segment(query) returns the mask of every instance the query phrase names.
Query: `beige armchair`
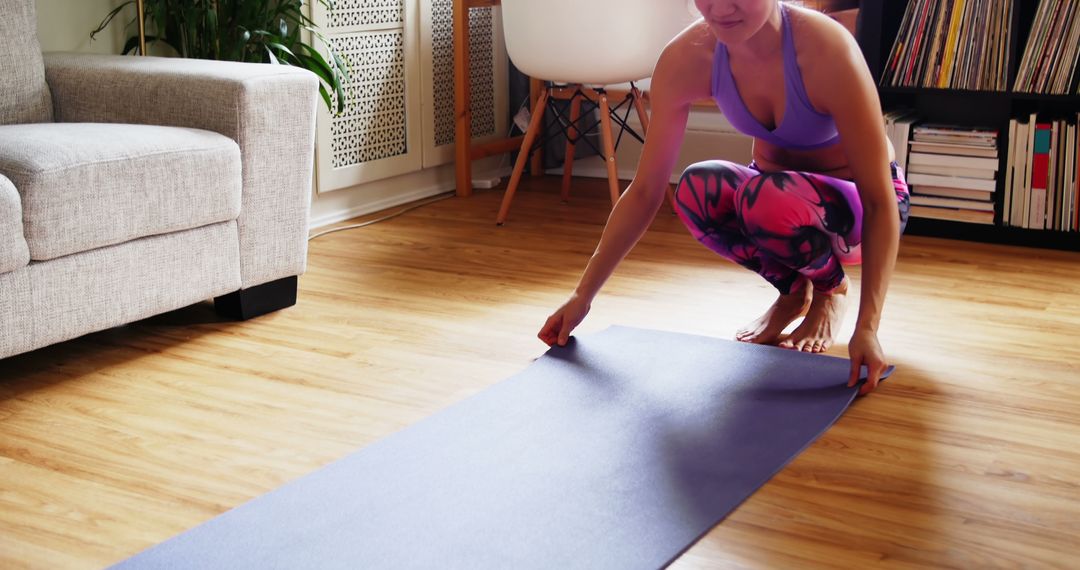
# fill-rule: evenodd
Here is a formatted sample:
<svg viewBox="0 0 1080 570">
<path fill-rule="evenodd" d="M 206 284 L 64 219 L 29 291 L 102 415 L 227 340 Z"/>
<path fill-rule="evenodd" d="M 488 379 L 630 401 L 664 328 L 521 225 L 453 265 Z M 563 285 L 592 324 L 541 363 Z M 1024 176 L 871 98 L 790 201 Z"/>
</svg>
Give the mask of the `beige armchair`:
<svg viewBox="0 0 1080 570">
<path fill-rule="evenodd" d="M 35 33 L 34 0 L 5 0 L 0 6 L 0 50 L 9 56 L 0 61 L 0 358 L 213 298 L 219 311 L 236 318 L 247 318 L 295 304 L 298 276 L 305 270 L 307 223 L 310 202 L 318 80 L 313 74 L 293 67 L 165 58 L 41 53 Z"/>
</svg>

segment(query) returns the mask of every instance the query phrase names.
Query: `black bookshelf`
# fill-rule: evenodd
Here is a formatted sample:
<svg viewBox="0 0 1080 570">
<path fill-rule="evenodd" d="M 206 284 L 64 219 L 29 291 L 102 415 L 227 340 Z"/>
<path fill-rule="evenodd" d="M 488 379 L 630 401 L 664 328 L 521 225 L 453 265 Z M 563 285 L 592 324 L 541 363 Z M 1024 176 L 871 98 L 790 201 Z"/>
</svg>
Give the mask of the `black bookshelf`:
<svg viewBox="0 0 1080 570">
<path fill-rule="evenodd" d="M 968 126 L 984 126 L 998 129 L 999 146 L 999 173 L 995 195 L 995 225 L 989 225 L 912 217 L 907 228 L 907 234 L 1063 250 L 1080 251 L 1080 232 L 1066 232 L 1050 230 L 1035 230 L 1001 225 L 1005 188 L 1005 178 L 1002 173 L 1006 172 L 1009 124 L 1012 118 L 1024 118 L 1034 111 L 1050 118 L 1074 117 L 1080 109 L 1080 95 L 1046 95 L 1005 91 L 981 91 L 928 88 L 879 86 L 879 94 L 884 109 L 902 106 L 915 108 L 926 121 Z M 908 0 L 863 0 L 860 5 L 857 36 L 875 83 L 879 81 L 908 4 Z M 1007 68 L 1007 86 L 1013 84 L 1040 0 L 1014 0 Z"/>
</svg>

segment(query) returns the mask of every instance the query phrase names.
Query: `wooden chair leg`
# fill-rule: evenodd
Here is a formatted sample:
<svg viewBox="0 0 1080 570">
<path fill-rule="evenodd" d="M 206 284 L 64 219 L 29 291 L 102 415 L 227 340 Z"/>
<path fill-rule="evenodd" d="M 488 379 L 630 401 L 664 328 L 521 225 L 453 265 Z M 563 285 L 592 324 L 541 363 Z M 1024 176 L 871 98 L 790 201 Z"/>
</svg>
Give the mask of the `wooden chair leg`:
<svg viewBox="0 0 1080 570">
<path fill-rule="evenodd" d="M 615 150 L 611 125 L 610 108 L 606 93 L 601 93 L 599 97 L 601 122 L 601 133 L 603 142 L 604 158 L 607 168 L 609 187 L 613 207 L 617 202 L 620 195 L 619 181 L 616 163 Z"/>
<path fill-rule="evenodd" d="M 543 168 L 543 148 L 537 148 L 532 154 L 532 159 L 530 167 L 531 176 L 538 177 L 544 175 Z M 539 94 L 542 90 L 546 90 L 544 86 L 544 82 L 533 77 L 530 81 L 530 91 L 531 97 L 535 100 L 539 99 Z"/>
<path fill-rule="evenodd" d="M 634 104 L 640 123 L 642 126 L 642 136 L 645 137 L 649 128 L 649 117 L 645 108 L 641 93 L 637 87 L 633 87 L 631 93 L 634 98 Z"/>
<path fill-rule="evenodd" d="M 564 168 L 561 191 L 562 202 L 569 201 L 570 184 L 572 176 L 573 163 L 575 154 L 575 145 L 574 140 L 579 136 L 579 132 L 575 126 L 580 117 L 581 96 L 574 95 L 571 101 L 570 118 L 570 127 L 567 132 L 567 141 L 563 168 Z"/>
<path fill-rule="evenodd" d="M 647 136 L 650 120 L 647 112 L 640 92 L 637 87 L 633 87 L 632 92 L 635 107 L 639 121 L 642 126 L 642 134 L 643 138 Z M 668 202 L 672 210 L 672 215 L 677 213 L 674 193 L 674 189 L 670 183 L 666 185 L 665 191 Z"/>
<path fill-rule="evenodd" d="M 542 121 L 550 90 L 543 88 L 533 108 L 530 123 L 524 137 L 514 168 L 498 213 L 496 223 L 501 226 L 505 221 L 513 198 L 525 167 L 529 159 L 529 150 L 538 136 L 541 129 Z"/>
</svg>

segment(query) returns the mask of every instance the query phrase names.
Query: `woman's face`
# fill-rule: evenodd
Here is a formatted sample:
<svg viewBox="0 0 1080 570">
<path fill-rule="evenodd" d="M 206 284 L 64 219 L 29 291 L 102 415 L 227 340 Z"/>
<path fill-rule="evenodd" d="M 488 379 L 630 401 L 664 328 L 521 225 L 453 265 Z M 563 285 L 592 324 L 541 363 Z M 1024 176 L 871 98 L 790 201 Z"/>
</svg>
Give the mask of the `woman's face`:
<svg viewBox="0 0 1080 570">
<path fill-rule="evenodd" d="M 726 44 L 746 41 L 761 29 L 777 5 L 777 0 L 694 0 L 696 6 L 718 40 Z"/>
</svg>

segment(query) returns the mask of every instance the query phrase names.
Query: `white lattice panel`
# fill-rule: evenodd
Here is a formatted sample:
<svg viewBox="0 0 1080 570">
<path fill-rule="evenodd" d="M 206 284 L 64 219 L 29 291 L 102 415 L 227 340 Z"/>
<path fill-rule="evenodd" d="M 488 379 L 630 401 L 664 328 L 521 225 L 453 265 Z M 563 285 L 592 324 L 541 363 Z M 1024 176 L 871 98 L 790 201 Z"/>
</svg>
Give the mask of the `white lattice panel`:
<svg viewBox="0 0 1080 570">
<path fill-rule="evenodd" d="M 418 44 L 419 19 L 415 0 L 337 0 L 335 10 L 329 14 L 318 2 L 311 4 L 315 22 L 323 28 L 326 39 L 349 64 L 350 79 L 345 86 L 346 110 L 340 117 L 320 110 L 317 141 L 318 186 L 320 192 L 352 187 L 368 182 L 422 169 L 422 113 L 420 95 L 420 62 Z M 337 95 L 332 95 L 332 101 L 336 107 Z"/>
<path fill-rule="evenodd" d="M 425 109 L 424 124 L 424 165 L 431 166 L 453 161 L 452 153 L 455 134 L 455 108 L 453 34 L 453 0 L 421 0 L 421 7 L 423 24 L 421 29 Z M 507 87 L 506 60 L 501 27 L 501 15 L 497 8 L 472 8 L 469 12 L 470 58 L 470 85 L 472 120 L 471 126 L 472 136 L 477 139 L 490 138 L 503 133 L 508 123 L 505 98 Z"/>
<path fill-rule="evenodd" d="M 337 0 L 333 11 L 326 26 L 330 30 L 372 26 L 404 26 L 405 20 L 405 0 Z"/>
<path fill-rule="evenodd" d="M 453 0 L 432 0 L 431 12 L 432 24 L 432 70 L 435 129 L 434 138 L 436 147 L 454 143 L 454 128 L 453 25 L 452 17 Z M 490 136 L 495 134 L 494 67 L 492 8 L 470 9 L 469 18 L 470 42 L 470 79 L 471 87 L 472 133 L 474 137 Z"/>
<path fill-rule="evenodd" d="M 405 154 L 408 150 L 406 125 L 407 117 L 406 78 L 404 44 L 404 34 L 401 29 L 382 32 L 369 32 L 337 36 L 331 39 L 332 45 L 351 62 L 351 80 L 346 91 L 349 104 L 345 113 L 332 119 L 331 130 L 333 168 L 339 168 Z"/>
</svg>

